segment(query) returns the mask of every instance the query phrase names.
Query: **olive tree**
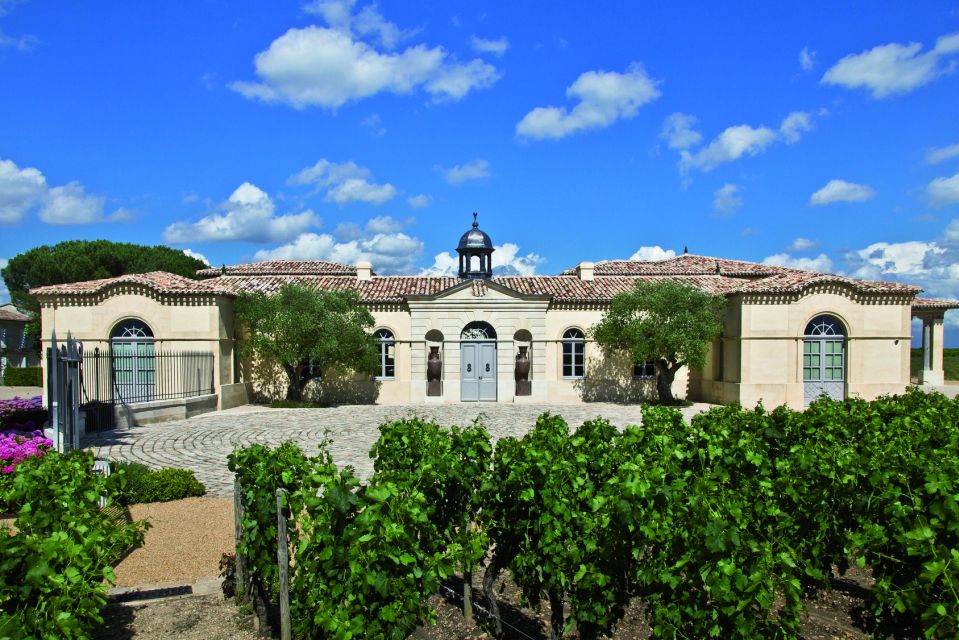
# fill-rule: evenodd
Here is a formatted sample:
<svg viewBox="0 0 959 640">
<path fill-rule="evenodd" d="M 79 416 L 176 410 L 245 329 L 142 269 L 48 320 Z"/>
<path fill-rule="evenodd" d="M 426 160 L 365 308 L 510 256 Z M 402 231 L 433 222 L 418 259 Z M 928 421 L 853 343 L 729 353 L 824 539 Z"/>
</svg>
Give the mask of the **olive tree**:
<svg viewBox="0 0 959 640">
<path fill-rule="evenodd" d="M 664 403 L 674 402 L 671 388 L 676 372 L 683 366 L 701 370 L 705 365 L 710 343 L 721 334 L 725 299 L 722 295 L 713 295 L 687 283 L 664 279 L 638 282 L 633 290 L 615 296 L 600 322 L 590 329 L 591 336 L 605 352 L 629 354 L 632 363 L 653 362 L 656 369 L 656 383 L 659 400 Z"/>
<path fill-rule="evenodd" d="M 285 284 L 271 296 L 260 292 L 242 294 L 235 302 L 235 315 L 246 334 L 239 347 L 242 354 L 277 363 L 288 377 L 287 400 L 301 400 L 305 384 L 318 375 L 319 367 L 327 371 L 333 369 L 363 373 L 373 373 L 376 361 L 376 343 L 370 332 L 374 325 L 372 316 L 354 292 L 324 291 L 297 284 Z"/>
</svg>

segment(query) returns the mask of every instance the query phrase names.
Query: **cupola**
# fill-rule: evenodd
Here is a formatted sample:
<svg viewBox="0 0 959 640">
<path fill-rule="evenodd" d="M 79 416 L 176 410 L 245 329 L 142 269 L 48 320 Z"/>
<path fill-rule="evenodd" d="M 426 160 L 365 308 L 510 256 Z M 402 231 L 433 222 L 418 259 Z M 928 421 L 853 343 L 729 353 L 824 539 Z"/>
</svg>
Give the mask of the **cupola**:
<svg viewBox="0 0 959 640">
<path fill-rule="evenodd" d="M 494 250 L 490 237 L 479 228 L 477 220 L 478 214 L 473 212 L 474 220 L 471 229 L 462 235 L 457 248 L 459 256 L 459 278 L 488 278 L 492 277 L 491 255 Z"/>
</svg>

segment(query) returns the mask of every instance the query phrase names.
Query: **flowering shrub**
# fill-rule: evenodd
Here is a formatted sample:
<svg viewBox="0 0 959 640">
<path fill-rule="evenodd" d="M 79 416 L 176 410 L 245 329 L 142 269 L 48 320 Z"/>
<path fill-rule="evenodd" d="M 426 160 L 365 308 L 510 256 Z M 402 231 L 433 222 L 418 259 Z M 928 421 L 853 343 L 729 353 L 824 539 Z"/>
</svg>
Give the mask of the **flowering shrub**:
<svg viewBox="0 0 959 640">
<path fill-rule="evenodd" d="M 42 407 L 42 399 L 39 395 L 29 398 L 16 397 L 11 400 L 0 400 L 0 427 L 7 430 L 14 429 L 21 431 L 33 431 L 42 427 L 48 416 L 48 411 Z"/>
<path fill-rule="evenodd" d="M 0 432 L 0 473 L 7 475 L 12 473 L 18 464 L 31 457 L 40 456 L 53 447 L 53 442 L 44 436 L 40 430 L 27 433 L 21 433 L 13 431 Z"/>
</svg>

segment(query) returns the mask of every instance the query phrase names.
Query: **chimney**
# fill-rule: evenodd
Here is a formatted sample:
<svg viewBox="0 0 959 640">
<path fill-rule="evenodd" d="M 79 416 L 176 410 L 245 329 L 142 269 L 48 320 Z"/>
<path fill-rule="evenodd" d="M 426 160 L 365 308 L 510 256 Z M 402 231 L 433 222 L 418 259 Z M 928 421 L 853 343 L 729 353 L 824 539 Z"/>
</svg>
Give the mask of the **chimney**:
<svg viewBox="0 0 959 640">
<path fill-rule="evenodd" d="M 590 281 L 594 279 L 594 262 L 581 262 L 577 267 L 577 274 L 580 279 L 586 281 Z"/>
<path fill-rule="evenodd" d="M 370 281 L 372 277 L 372 264 L 368 261 L 361 261 L 356 264 L 357 274 L 357 279 L 360 281 Z"/>
</svg>

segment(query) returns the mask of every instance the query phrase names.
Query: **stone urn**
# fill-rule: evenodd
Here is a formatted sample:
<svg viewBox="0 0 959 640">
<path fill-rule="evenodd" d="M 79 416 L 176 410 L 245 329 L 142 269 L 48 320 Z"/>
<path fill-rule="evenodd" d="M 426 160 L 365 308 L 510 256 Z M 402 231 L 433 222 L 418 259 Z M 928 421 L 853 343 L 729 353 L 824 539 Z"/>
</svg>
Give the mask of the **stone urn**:
<svg viewBox="0 0 959 640">
<path fill-rule="evenodd" d="M 442 396 L 441 385 L 442 361 L 438 346 L 431 346 L 427 361 L 427 377 L 428 383 L 427 396 Z"/>
<path fill-rule="evenodd" d="M 531 384 L 529 380 L 530 362 L 527 346 L 520 346 L 515 363 L 514 376 L 516 384 L 516 395 L 521 396 L 526 396 L 531 395 Z"/>
</svg>

